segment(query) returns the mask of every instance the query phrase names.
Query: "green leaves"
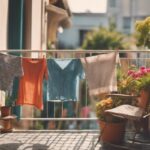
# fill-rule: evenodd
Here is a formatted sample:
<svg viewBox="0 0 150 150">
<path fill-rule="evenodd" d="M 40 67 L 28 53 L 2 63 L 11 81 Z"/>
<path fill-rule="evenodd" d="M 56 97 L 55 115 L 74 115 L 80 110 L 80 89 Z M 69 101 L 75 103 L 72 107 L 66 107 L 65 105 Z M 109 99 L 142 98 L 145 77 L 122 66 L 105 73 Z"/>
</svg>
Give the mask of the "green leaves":
<svg viewBox="0 0 150 150">
<path fill-rule="evenodd" d="M 98 49 L 104 50 L 105 49 L 126 49 L 125 44 L 124 46 L 123 41 L 124 37 L 123 34 L 120 33 L 115 31 L 116 30 L 110 30 L 106 28 L 101 27 L 97 30 L 95 30 L 93 31 L 88 33 L 86 36 L 82 46 L 83 49 L 93 49 L 97 50 Z"/>
<path fill-rule="evenodd" d="M 139 91 L 143 89 L 143 90 L 150 91 L 150 74 L 146 75 L 143 77 L 137 80 L 137 84 Z"/>
<path fill-rule="evenodd" d="M 136 22 L 135 25 L 136 30 L 138 34 L 137 39 L 138 37 L 138 45 L 141 46 L 147 47 L 150 48 L 150 17 L 147 17 L 145 20 L 139 21 Z"/>
</svg>

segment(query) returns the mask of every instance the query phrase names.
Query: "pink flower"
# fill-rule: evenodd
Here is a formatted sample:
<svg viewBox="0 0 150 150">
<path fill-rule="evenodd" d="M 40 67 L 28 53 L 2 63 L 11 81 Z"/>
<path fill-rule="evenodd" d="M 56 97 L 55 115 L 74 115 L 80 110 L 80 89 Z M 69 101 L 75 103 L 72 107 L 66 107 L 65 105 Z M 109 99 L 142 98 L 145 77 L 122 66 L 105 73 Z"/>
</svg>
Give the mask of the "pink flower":
<svg viewBox="0 0 150 150">
<path fill-rule="evenodd" d="M 141 73 L 139 72 L 135 73 L 131 76 L 135 79 L 136 79 L 140 77 L 141 77 Z"/>
<path fill-rule="evenodd" d="M 145 70 L 146 69 L 143 65 L 141 68 L 140 66 L 140 70 Z"/>
<path fill-rule="evenodd" d="M 147 72 L 150 73 L 150 68 L 147 68 Z"/>
<path fill-rule="evenodd" d="M 141 66 L 139 70 L 143 73 L 147 73 L 147 69 L 143 66 L 142 67 Z"/>
<path fill-rule="evenodd" d="M 141 76 L 143 76 L 147 74 L 147 70 L 142 70 L 141 72 Z"/>
<path fill-rule="evenodd" d="M 128 75 L 130 75 L 134 74 L 134 71 L 132 70 L 128 70 Z"/>
<path fill-rule="evenodd" d="M 147 68 L 143 66 L 141 67 L 140 68 L 138 71 L 130 70 L 128 71 L 128 75 L 135 79 L 141 78 L 142 77 L 148 74 L 149 72 L 150 74 L 150 68 Z"/>
</svg>

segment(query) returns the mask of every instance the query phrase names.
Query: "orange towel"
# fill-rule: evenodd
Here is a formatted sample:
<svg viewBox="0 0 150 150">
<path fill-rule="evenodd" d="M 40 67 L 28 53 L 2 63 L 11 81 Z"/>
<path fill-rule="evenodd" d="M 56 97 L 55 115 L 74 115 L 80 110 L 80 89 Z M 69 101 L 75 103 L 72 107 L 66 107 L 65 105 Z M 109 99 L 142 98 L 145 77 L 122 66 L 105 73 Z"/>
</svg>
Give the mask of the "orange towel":
<svg viewBox="0 0 150 150">
<path fill-rule="evenodd" d="M 42 86 L 42 82 L 45 75 L 45 78 L 48 78 L 48 74 L 47 69 L 46 60 L 45 58 L 41 59 L 35 59 L 23 58 L 22 63 L 24 72 L 24 76 L 20 78 L 19 87 L 18 98 L 16 102 L 17 105 L 21 105 L 25 104 L 37 106 L 36 107 L 41 110 L 43 109 L 43 102 L 42 95 L 43 97 Z"/>
</svg>

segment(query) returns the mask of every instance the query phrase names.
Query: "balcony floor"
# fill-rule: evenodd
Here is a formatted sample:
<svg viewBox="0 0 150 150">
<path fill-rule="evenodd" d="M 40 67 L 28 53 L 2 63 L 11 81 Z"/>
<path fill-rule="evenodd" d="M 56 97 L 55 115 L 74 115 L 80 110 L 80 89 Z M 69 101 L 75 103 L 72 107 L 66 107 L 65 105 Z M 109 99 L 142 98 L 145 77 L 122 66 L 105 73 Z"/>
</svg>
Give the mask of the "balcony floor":
<svg viewBox="0 0 150 150">
<path fill-rule="evenodd" d="M 14 131 L 11 133 L 0 134 L 0 150 L 127 150 L 127 148 L 123 148 L 123 146 L 115 147 L 115 145 L 108 144 L 103 147 L 99 144 L 95 145 L 96 144 L 99 133 L 99 131 L 77 130 L 74 131 L 70 130 L 65 131 L 59 130 L 51 131 L 53 130 L 32 131 L 30 130 L 24 131 L 20 130 L 22 131 Z M 150 148 L 150 143 L 148 142 L 149 144 L 144 143 L 142 144 L 136 143 L 132 149 L 133 150 L 149 150 Z"/>
<path fill-rule="evenodd" d="M 78 131 L 27 131 L 21 132 L 23 131 L 17 132 L 19 131 L 11 133 L 0 134 L 0 150 L 91 150 L 93 145 L 92 144 L 98 139 L 94 138 L 98 136 L 98 132 Z M 95 146 L 95 150 L 101 149 L 100 148 L 100 144 L 97 144 L 96 148 Z"/>
</svg>

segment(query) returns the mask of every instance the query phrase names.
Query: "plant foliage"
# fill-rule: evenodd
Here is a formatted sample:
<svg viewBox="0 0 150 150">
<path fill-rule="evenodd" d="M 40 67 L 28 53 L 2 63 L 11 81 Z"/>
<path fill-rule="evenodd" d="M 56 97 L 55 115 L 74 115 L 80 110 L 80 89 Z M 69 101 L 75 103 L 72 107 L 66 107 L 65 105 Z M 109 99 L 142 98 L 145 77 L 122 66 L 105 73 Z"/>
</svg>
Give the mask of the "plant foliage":
<svg viewBox="0 0 150 150">
<path fill-rule="evenodd" d="M 102 27 L 101 27 L 97 30 L 95 30 L 88 33 L 87 34 L 84 40 L 82 47 L 83 49 L 87 49 L 87 50 L 91 49 L 95 49 L 95 50 L 99 49 L 103 50 L 108 49 L 125 49 L 127 48 L 127 44 L 126 46 L 123 41 L 124 39 L 124 35 L 120 33 L 115 31 L 114 29 L 112 30 L 111 28 L 109 29 Z"/>
<path fill-rule="evenodd" d="M 138 36 L 138 41 L 137 45 L 140 46 L 142 46 L 150 48 L 150 17 L 148 17 L 144 20 L 138 21 L 135 23 L 135 27 L 138 34 L 138 35 L 137 38 Z"/>
</svg>

